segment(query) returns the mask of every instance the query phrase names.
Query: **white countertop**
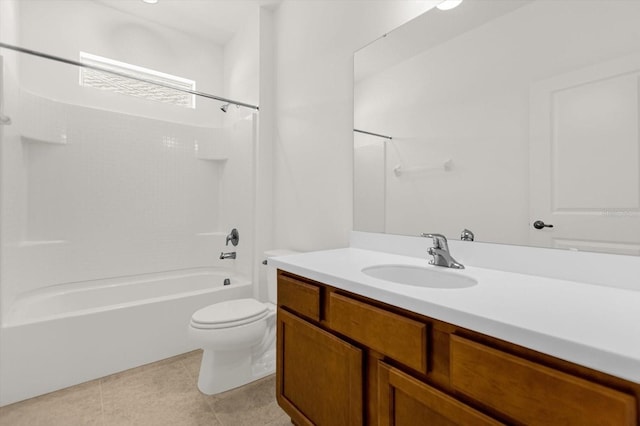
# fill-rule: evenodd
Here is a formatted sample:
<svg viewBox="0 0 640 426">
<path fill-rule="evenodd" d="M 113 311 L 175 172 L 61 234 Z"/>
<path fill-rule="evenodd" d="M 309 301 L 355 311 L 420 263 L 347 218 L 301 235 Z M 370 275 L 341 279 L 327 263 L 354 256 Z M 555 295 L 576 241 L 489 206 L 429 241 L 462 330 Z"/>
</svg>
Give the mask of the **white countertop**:
<svg viewBox="0 0 640 426">
<path fill-rule="evenodd" d="M 429 265 L 426 259 L 357 248 L 353 247 L 270 258 L 270 265 L 338 288 L 535 350 L 640 384 L 640 291 L 597 285 L 471 266 L 463 270 L 453 270 Z M 394 283 L 370 277 L 362 272 L 363 268 L 383 264 L 409 265 L 435 268 L 444 273 L 462 274 L 477 279 L 478 285 L 457 289 L 426 288 Z"/>
</svg>

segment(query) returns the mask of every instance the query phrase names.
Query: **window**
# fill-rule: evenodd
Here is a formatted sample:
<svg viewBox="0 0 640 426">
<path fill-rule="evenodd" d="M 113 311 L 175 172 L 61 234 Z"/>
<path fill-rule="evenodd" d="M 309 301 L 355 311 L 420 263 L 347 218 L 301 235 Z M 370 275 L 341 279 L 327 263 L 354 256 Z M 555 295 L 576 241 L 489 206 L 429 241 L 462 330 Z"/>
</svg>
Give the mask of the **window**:
<svg viewBox="0 0 640 426">
<path fill-rule="evenodd" d="M 105 72 L 81 67 L 80 72 L 80 86 L 86 86 L 142 98 L 171 104 L 183 107 L 195 108 L 195 95 L 150 83 L 144 82 Z M 80 63 L 95 66 L 137 78 L 159 83 L 180 89 L 186 89 L 195 91 L 195 81 L 114 60 L 83 52 L 80 52 Z"/>
</svg>

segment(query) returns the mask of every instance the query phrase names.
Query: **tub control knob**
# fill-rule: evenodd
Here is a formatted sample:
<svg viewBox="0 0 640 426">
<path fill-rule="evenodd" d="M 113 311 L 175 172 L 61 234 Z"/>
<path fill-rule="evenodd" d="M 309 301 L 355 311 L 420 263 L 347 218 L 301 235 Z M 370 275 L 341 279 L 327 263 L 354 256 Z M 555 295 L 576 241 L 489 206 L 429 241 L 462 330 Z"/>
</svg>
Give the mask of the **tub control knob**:
<svg viewBox="0 0 640 426">
<path fill-rule="evenodd" d="M 231 242 L 233 246 L 237 246 L 239 242 L 239 233 L 237 229 L 233 228 L 229 235 L 226 238 L 226 244 L 224 245 L 228 246 L 229 242 Z"/>
</svg>

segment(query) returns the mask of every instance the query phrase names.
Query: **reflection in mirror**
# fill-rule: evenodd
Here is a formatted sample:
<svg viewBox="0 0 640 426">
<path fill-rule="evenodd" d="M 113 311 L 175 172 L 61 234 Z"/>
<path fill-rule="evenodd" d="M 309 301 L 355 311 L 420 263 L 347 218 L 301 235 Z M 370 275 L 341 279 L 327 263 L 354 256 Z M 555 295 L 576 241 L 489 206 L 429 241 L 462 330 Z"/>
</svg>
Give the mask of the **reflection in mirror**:
<svg viewBox="0 0 640 426">
<path fill-rule="evenodd" d="M 391 136 L 392 140 L 354 132 L 354 229 L 363 231 L 418 235 L 422 232 L 440 232 L 455 240 L 465 228 L 472 230 L 479 241 L 640 255 L 640 83 L 640 1 L 620 0 L 508 1 L 499 0 L 467 1 L 449 11 L 432 10 L 355 53 L 354 128 Z M 549 226 L 532 226 L 537 221 Z"/>
</svg>

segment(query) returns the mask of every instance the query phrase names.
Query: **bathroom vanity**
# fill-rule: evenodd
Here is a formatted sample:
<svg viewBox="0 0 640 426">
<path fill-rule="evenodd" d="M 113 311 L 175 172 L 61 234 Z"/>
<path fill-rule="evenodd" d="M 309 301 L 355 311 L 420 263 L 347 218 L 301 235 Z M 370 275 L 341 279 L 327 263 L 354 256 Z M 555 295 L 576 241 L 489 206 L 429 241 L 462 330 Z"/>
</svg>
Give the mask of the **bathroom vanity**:
<svg viewBox="0 0 640 426">
<path fill-rule="evenodd" d="M 369 278 L 362 270 L 375 263 L 427 265 L 427 260 L 352 248 L 271 259 L 280 268 L 278 276 L 277 400 L 296 425 L 454 425 L 534 424 L 617 425 L 640 425 L 640 357 L 638 353 L 638 325 L 620 326 L 628 316 L 614 317 L 604 308 L 587 319 L 591 297 L 600 297 L 602 304 L 615 303 L 620 311 L 619 297 L 637 304 L 638 292 L 581 284 L 587 295 L 574 294 L 575 305 L 558 307 L 566 300 L 562 289 L 549 295 L 548 304 L 538 304 L 539 296 L 528 284 L 537 282 L 541 292 L 548 292 L 547 285 L 572 286 L 566 281 L 486 270 L 471 266 L 463 274 L 479 279 L 476 286 L 461 288 L 424 288 Z M 503 300 L 496 300 L 497 293 L 503 293 Z M 519 292 L 522 306 L 515 299 Z"/>
</svg>

